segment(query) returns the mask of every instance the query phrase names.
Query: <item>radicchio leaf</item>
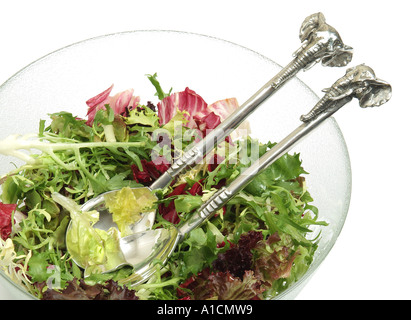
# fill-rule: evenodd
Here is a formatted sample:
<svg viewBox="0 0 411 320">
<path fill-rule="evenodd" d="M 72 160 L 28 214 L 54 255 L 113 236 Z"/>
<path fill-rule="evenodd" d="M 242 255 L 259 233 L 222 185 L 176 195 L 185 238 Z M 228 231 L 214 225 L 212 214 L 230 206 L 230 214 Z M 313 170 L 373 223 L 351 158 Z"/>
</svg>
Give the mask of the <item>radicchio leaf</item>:
<svg viewBox="0 0 411 320">
<path fill-rule="evenodd" d="M 166 97 L 158 103 L 158 112 L 160 125 L 163 125 L 167 123 L 177 114 L 177 110 L 188 112 L 186 126 L 192 129 L 198 129 L 204 136 L 211 130 L 215 128 L 233 112 L 238 107 L 238 103 L 235 98 L 220 100 L 210 105 L 207 104 L 202 97 L 192 90 L 187 87 L 184 91 L 171 94 L 170 96 Z"/>
<path fill-rule="evenodd" d="M 115 115 L 121 115 L 125 113 L 129 110 L 128 107 L 131 109 L 135 109 L 140 101 L 140 97 L 133 96 L 134 90 L 130 89 L 120 92 L 113 96 L 109 96 L 112 90 L 114 85 L 110 86 L 110 87 L 94 97 L 93 97 L 86 101 L 86 103 L 89 108 L 87 113 L 88 119 L 86 123 L 87 125 L 91 126 L 94 120 L 97 111 L 104 108 L 104 106 L 108 104 L 113 110 Z"/>
<path fill-rule="evenodd" d="M 169 122 L 174 116 L 177 112 L 177 109 L 181 111 L 187 111 L 190 115 L 188 119 L 189 125 L 194 115 L 208 107 L 207 104 L 196 92 L 192 90 L 187 87 L 184 91 L 174 93 L 160 101 L 157 106 L 158 108 L 159 122 L 161 126 Z M 190 128 L 193 128 L 193 124 L 191 124 Z"/>
<path fill-rule="evenodd" d="M 217 127 L 221 122 L 221 118 L 218 116 L 213 112 L 212 112 L 207 115 L 201 118 L 197 116 L 193 117 L 198 129 L 201 133 L 203 137 L 207 135 L 210 131 Z"/>
<path fill-rule="evenodd" d="M 211 113 L 213 113 L 223 120 L 225 119 L 238 108 L 238 102 L 236 98 L 230 98 L 228 99 L 220 100 L 215 102 L 210 105 L 208 105 L 207 109 L 204 110 L 196 115 L 198 119 L 199 118 L 203 118 Z"/>
</svg>

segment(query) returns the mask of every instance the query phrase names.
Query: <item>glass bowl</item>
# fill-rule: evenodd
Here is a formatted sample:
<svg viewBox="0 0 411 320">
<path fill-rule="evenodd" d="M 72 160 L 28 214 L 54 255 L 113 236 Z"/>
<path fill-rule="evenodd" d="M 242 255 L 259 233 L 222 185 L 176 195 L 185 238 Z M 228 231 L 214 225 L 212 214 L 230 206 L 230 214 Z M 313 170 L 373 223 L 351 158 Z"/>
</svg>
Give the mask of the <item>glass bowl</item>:
<svg viewBox="0 0 411 320">
<path fill-rule="evenodd" d="M 240 104 L 245 101 L 281 69 L 275 62 L 249 49 L 230 42 L 202 35 L 171 31 L 136 31 L 107 35 L 76 43 L 56 51 L 32 63 L 13 76 L 0 87 L 0 140 L 12 133 L 23 134 L 37 132 L 40 119 L 48 119 L 47 114 L 64 110 L 85 118 L 87 110 L 86 100 L 114 84 L 114 93 L 130 88 L 145 101 L 158 101 L 154 96 L 154 89 L 144 75 L 157 73 L 164 89 L 173 88 L 173 92 L 182 91 L 188 86 L 210 102 L 235 96 Z M 304 277 L 279 295 L 275 299 L 293 299 L 318 268 L 333 246 L 344 224 L 349 205 L 351 190 L 351 170 L 347 148 L 342 134 L 334 118 L 330 118 L 290 152 L 300 152 L 304 169 L 310 173 L 306 178 L 309 191 L 315 200 L 313 204 L 319 208 L 319 219 L 327 221 L 330 226 L 313 228 L 313 238 L 321 231 L 321 239 L 311 267 Z M 264 141 L 279 141 L 299 124 L 299 117 L 311 109 L 319 99 L 311 89 L 295 77 L 249 117 L 252 136 Z M 15 285 L 0 270 L 0 299 L 34 299 L 29 294 Z M 0 177 L 21 163 L 15 159 L 0 155 Z"/>
</svg>

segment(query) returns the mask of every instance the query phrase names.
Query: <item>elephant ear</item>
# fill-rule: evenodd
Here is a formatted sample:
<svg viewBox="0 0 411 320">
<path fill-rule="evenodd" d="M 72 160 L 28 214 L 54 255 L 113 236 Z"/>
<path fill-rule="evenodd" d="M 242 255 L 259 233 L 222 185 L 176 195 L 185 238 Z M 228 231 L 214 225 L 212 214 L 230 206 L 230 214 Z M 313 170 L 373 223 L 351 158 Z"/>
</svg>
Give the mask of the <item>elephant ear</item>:
<svg viewBox="0 0 411 320">
<path fill-rule="evenodd" d="M 345 66 L 349 63 L 351 62 L 353 54 L 353 48 L 345 45 L 342 45 L 344 46 L 340 48 L 336 48 L 332 55 L 331 54 L 322 58 L 321 62 L 323 66 L 334 67 L 341 67 Z"/>
<path fill-rule="evenodd" d="M 392 89 L 391 85 L 386 82 L 378 78 L 373 80 L 366 80 L 367 85 L 366 89 L 356 95 L 359 100 L 359 103 L 362 108 L 373 107 L 379 106 L 383 104 L 388 101 L 391 97 Z"/>
<path fill-rule="evenodd" d="M 312 33 L 313 33 L 320 28 L 319 27 L 325 24 L 325 19 L 324 15 L 320 12 L 311 15 L 306 18 L 305 19 L 302 24 L 300 28 L 299 39 L 300 37 L 301 42 L 305 41 L 306 40 L 310 37 Z"/>
</svg>

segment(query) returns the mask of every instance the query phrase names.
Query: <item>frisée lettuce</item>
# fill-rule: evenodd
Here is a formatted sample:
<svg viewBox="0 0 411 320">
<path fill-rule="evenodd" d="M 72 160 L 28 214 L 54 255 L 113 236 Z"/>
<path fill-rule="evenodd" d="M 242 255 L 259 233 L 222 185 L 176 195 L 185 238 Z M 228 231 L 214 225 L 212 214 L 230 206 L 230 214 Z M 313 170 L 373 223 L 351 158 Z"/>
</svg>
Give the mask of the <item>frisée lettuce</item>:
<svg viewBox="0 0 411 320">
<path fill-rule="evenodd" d="M 155 203 L 157 199 L 153 193 L 147 188 L 142 188 L 132 189 L 128 187 L 124 187 L 115 193 L 109 193 L 104 196 L 106 207 L 107 205 L 109 211 L 112 215 L 113 220 L 117 225 L 122 237 L 129 235 L 132 233 L 130 226 L 139 221 L 142 217 L 142 213 L 151 209 L 155 210 Z"/>
<path fill-rule="evenodd" d="M 242 173 L 251 163 L 274 146 L 274 142 L 262 142 L 250 137 L 248 131 L 236 132 L 214 149 L 204 160 L 154 196 L 150 194 L 134 194 L 131 188 L 149 186 L 157 179 L 185 152 L 196 142 L 221 123 L 238 105 L 236 98 L 223 99 L 210 104 L 194 91 L 188 88 L 180 92 L 163 91 L 155 74 L 147 76 L 157 92 L 158 103 L 144 102 L 130 89 L 112 95 L 113 85 L 86 101 L 87 112 L 84 120 L 66 111 L 50 114 L 50 120 L 40 120 L 39 133 L 25 136 L 13 135 L 0 141 L 0 153 L 20 159 L 24 164 L 1 177 L 0 214 L 0 269 L 25 289 L 40 299 L 198 299 L 262 299 L 273 298 L 300 279 L 309 268 L 318 245 L 319 237 L 309 236 L 314 225 L 326 226 L 326 222 L 318 221 L 318 212 L 304 177 L 308 173 L 304 170 L 300 154 L 286 154 L 260 174 L 211 218 L 181 241 L 165 266 L 158 265 L 155 273 L 146 283 L 135 285 L 132 268 L 127 267 L 108 273 L 101 273 L 122 260 L 117 239 L 131 233 L 129 226 L 139 220 L 144 210 L 157 208 L 154 228 L 182 224 L 220 188 L 227 185 Z M 108 191 L 122 189 L 122 197 L 108 199 L 109 208 L 120 230 L 103 231 L 92 227 L 99 219 L 97 211 L 82 212 L 79 207 L 88 200 Z M 66 248 L 81 258 L 86 268 L 79 268 Z M 71 240 L 66 244 L 65 233 L 70 223 Z M 41 153 L 26 153 L 34 149 Z"/>
</svg>

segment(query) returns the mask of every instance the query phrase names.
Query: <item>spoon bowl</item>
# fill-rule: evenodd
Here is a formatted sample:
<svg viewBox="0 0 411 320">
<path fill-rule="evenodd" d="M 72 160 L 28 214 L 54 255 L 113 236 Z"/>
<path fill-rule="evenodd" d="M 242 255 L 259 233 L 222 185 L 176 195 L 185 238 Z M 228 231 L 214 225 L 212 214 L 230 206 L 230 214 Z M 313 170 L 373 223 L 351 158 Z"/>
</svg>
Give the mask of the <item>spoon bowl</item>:
<svg viewBox="0 0 411 320">
<path fill-rule="evenodd" d="M 108 231 L 113 228 L 118 231 L 118 226 L 113 219 L 113 215 L 110 213 L 106 203 L 107 197 L 116 197 L 116 194 L 121 190 L 114 190 L 101 194 L 96 197 L 91 199 L 82 205 L 80 208 L 82 212 L 97 211 L 99 214 L 99 219 L 93 226 L 94 228 L 105 231 Z M 154 223 L 157 210 L 153 209 L 141 213 L 141 218 L 128 226 L 131 235 L 138 234 L 142 235 L 144 231 L 150 230 Z M 120 257 L 117 264 L 105 269 L 102 273 L 108 273 L 114 271 L 127 265 L 134 266 L 134 263 L 130 262 L 131 256 L 126 254 L 129 250 L 127 244 L 127 240 L 122 241 L 128 237 L 124 237 L 119 239 L 120 251 Z M 83 269 L 86 267 L 82 262 L 82 260 L 77 251 L 70 248 L 70 243 L 69 239 L 73 225 L 71 220 L 66 231 L 66 244 L 74 262 Z M 148 193 L 154 197 L 157 198 L 150 188 L 146 187 L 140 187 L 138 188 L 132 188 L 130 190 L 144 193 Z"/>
<path fill-rule="evenodd" d="M 106 204 L 106 200 L 108 196 L 115 198 L 117 193 L 122 190 L 115 190 L 106 192 L 96 197 L 91 199 L 85 203 L 81 207 L 81 211 L 91 211 L 95 210 L 99 212 L 99 221 L 93 227 L 106 231 L 110 229 L 111 227 L 118 228 L 117 224 L 113 220 L 113 216 L 109 211 Z M 141 213 L 141 218 L 137 221 L 129 226 L 132 233 L 135 233 L 151 229 L 154 223 L 156 212 L 155 208 Z M 149 187 L 141 187 L 137 188 L 131 188 L 132 191 L 143 191 L 143 193 L 147 193 L 157 198 Z"/>
<path fill-rule="evenodd" d="M 151 230 L 142 231 L 120 239 L 120 247 L 124 256 L 126 263 L 134 267 L 134 273 L 128 278 L 121 280 L 122 283 L 130 283 L 136 285 L 145 281 L 157 270 L 156 267 L 158 265 L 162 267 L 173 252 L 181 237 L 177 228 L 171 225 L 167 228 L 162 228 Z"/>
</svg>

